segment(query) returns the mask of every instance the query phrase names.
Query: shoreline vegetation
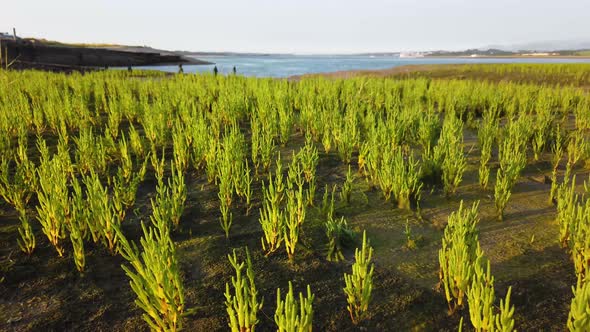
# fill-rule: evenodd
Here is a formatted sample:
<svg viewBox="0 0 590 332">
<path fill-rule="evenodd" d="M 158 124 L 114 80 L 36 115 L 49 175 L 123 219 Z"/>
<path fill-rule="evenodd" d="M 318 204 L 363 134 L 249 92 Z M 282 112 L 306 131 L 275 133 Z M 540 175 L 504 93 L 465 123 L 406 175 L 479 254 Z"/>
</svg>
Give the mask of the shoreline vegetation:
<svg viewBox="0 0 590 332">
<path fill-rule="evenodd" d="M 467 331 L 559 331 L 586 323 L 590 284 L 590 93 L 590 64 L 480 64 L 476 65 L 410 66 L 381 71 L 361 71 L 308 76 L 290 80 L 211 74 L 167 74 L 156 71 L 102 71 L 67 74 L 0 69 L 0 297 L 0 331 L 172 331 L 276 331 L 299 325 L 302 331 L 456 331 L 460 325 Z"/>
<path fill-rule="evenodd" d="M 319 73 L 291 76 L 288 80 L 295 81 L 310 78 L 346 79 L 360 77 L 403 79 L 404 78 L 422 78 L 452 80 L 481 80 L 495 82 L 509 82 L 527 84 L 573 86 L 585 89 L 590 89 L 590 63 L 568 64 L 491 64 L 482 63 L 478 64 L 441 64 L 407 65 L 377 70 L 356 70 Z"/>
</svg>

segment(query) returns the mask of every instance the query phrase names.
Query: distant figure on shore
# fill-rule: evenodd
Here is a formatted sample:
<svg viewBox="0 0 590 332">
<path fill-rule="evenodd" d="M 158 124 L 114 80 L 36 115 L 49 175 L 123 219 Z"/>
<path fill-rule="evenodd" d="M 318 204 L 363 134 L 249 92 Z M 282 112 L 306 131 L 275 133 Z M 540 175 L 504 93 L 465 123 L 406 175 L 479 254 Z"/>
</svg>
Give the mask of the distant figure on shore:
<svg viewBox="0 0 590 332">
<path fill-rule="evenodd" d="M 179 69 L 178 73 L 180 74 L 183 74 L 184 70 L 183 72 L 183 66 L 184 65 L 180 64 L 178 65 Z"/>
<path fill-rule="evenodd" d="M 213 72 L 216 77 L 218 73 L 218 69 L 217 66 L 214 66 Z"/>
<path fill-rule="evenodd" d="M 132 72 L 132 67 L 130 66 L 128 66 L 128 72 Z"/>
<path fill-rule="evenodd" d="M 233 74 L 236 75 L 237 73 L 237 71 L 236 66 L 233 66 Z"/>
</svg>

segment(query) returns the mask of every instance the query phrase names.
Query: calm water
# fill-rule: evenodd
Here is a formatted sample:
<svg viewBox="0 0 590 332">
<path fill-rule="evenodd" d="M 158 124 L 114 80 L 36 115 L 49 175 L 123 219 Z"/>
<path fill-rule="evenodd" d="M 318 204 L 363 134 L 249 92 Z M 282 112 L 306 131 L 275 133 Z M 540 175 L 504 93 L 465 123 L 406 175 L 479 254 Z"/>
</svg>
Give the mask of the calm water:
<svg viewBox="0 0 590 332">
<path fill-rule="evenodd" d="M 480 63 L 590 63 L 590 59 L 545 59 L 541 58 L 533 59 L 529 58 L 525 59 L 516 58 L 508 59 L 464 58 L 412 58 L 357 56 L 318 56 L 288 55 L 274 56 L 210 56 L 198 57 L 200 59 L 215 63 L 220 73 L 225 74 L 231 73 L 234 66 L 236 66 L 238 74 L 249 76 L 266 77 L 287 77 L 309 73 L 330 72 L 346 70 L 371 69 L 382 69 L 411 64 L 454 64 L 465 63 L 469 64 Z M 205 72 L 212 72 L 214 65 L 189 66 L 184 65 L 184 73 Z M 148 68 L 171 72 L 178 72 L 178 66 L 157 66 Z"/>
</svg>

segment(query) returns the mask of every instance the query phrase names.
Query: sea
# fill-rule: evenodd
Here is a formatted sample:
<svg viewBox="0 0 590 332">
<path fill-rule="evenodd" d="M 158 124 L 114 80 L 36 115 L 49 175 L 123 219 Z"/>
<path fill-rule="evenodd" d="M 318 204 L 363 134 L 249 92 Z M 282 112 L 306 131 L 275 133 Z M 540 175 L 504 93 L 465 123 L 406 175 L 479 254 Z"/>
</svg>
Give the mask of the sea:
<svg viewBox="0 0 590 332">
<path fill-rule="evenodd" d="M 200 56 L 199 59 L 214 63 L 210 65 L 183 65 L 183 73 L 191 73 L 212 72 L 216 66 L 220 74 L 232 74 L 234 67 L 239 75 L 258 77 L 271 77 L 280 78 L 313 73 L 319 73 L 354 70 L 369 70 L 384 69 L 406 65 L 443 64 L 514 63 L 590 63 L 590 59 L 556 58 L 469 58 L 462 57 L 452 58 L 442 58 L 422 57 L 410 58 L 394 56 L 347 55 L 229 55 L 225 56 Z M 179 68 L 175 65 L 144 67 L 148 69 L 154 69 L 169 72 L 178 72 Z"/>
</svg>

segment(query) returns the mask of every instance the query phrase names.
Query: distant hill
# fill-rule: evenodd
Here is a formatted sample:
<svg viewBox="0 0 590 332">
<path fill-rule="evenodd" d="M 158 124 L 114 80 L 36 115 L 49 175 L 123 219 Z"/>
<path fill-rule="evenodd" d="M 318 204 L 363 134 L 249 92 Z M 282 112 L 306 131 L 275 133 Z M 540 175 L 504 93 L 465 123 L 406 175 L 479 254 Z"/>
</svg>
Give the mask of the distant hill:
<svg viewBox="0 0 590 332">
<path fill-rule="evenodd" d="M 521 43 L 509 45 L 490 45 L 481 48 L 484 49 L 501 49 L 507 51 L 517 52 L 525 50 L 527 51 L 546 52 L 550 52 L 564 50 L 590 50 L 590 40 L 558 40 L 556 41 L 541 41 L 525 43 Z"/>
<path fill-rule="evenodd" d="M 494 48 L 489 49 L 470 49 L 462 51 L 442 51 L 424 52 L 425 56 L 456 57 L 536 57 L 572 57 L 581 56 L 585 57 L 590 56 L 590 48 L 586 49 L 576 49 L 546 50 L 524 49 L 516 51 L 511 51 Z"/>
<path fill-rule="evenodd" d="M 509 51 L 502 50 L 500 49 L 493 48 L 484 50 L 478 49 L 469 49 L 462 51 L 438 51 L 428 52 L 427 56 L 447 56 L 451 57 L 460 56 L 470 56 L 474 55 L 483 56 L 509 56 L 516 55 L 516 53 Z"/>
</svg>

